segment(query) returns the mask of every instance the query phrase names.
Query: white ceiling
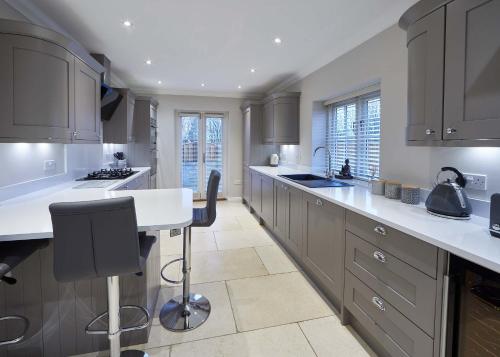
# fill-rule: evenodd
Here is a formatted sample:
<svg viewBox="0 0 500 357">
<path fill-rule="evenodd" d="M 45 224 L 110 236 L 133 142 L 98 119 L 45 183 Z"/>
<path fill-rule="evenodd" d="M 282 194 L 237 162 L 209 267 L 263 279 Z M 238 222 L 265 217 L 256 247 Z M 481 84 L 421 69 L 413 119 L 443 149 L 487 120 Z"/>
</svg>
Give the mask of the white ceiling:
<svg viewBox="0 0 500 357">
<path fill-rule="evenodd" d="M 130 87 L 154 92 L 240 95 L 267 92 L 284 81 L 303 77 L 397 22 L 401 14 L 417 0 L 413 0 L 178 0 L 31 0 L 41 10 L 92 52 L 104 53 L 111 59 L 114 72 Z M 131 28 L 125 28 L 122 23 L 127 18 L 134 24 Z M 279 36 L 283 41 L 282 46 L 275 46 L 273 39 Z M 144 63 L 149 57 L 153 63 L 150 67 Z M 256 69 L 255 73 L 249 72 L 252 67 Z M 201 83 L 207 84 L 202 89 Z"/>
</svg>

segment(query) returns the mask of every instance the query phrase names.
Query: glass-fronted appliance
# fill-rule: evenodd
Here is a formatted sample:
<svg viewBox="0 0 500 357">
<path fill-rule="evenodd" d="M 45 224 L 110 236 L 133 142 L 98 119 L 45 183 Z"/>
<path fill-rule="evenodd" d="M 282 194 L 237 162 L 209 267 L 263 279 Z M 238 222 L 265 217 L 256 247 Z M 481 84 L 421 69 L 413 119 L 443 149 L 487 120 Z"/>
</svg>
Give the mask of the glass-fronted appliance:
<svg viewBox="0 0 500 357">
<path fill-rule="evenodd" d="M 500 274 L 458 257 L 450 255 L 449 279 L 446 339 L 445 357 L 500 357 Z"/>
</svg>

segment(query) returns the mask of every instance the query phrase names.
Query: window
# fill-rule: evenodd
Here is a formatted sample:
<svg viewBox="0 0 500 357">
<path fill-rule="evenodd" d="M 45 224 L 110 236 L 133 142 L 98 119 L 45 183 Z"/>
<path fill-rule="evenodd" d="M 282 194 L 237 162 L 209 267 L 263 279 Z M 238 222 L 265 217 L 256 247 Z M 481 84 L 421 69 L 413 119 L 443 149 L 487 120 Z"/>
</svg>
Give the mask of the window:
<svg viewBox="0 0 500 357">
<path fill-rule="evenodd" d="M 351 172 L 354 177 L 360 179 L 364 179 L 379 178 L 380 174 L 379 168 L 380 156 L 380 128 L 381 112 L 380 92 L 378 91 L 336 103 L 328 105 L 328 115 L 326 135 L 326 143 L 332 154 L 332 168 L 336 171 L 340 170 L 346 158 L 350 160 Z M 326 164 L 328 164 L 328 155 L 326 155 Z"/>
</svg>

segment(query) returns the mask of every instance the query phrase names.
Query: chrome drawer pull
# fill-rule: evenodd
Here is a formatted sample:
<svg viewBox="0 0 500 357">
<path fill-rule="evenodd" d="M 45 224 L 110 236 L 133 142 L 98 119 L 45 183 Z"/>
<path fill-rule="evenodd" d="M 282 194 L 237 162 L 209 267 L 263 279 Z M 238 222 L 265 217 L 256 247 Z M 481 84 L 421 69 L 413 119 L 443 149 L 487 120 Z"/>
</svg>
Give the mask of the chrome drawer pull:
<svg viewBox="0 0 500 357">
<path fill-rule="evenodd" d="M 372 302 L 379 310 L 384 311 L 386 310 L 384 303 L 380 298 L 375 296 L 375 297 L 372 298 Z"/>
<path fill-rule="evenodd" d="M 386 262 L 386 258 L 384 254 L 382 252 L 376 251 L 373 253 L 373 257 L 380 262 L 384 263 Z"/>
<path fill-rule="evenodd" d="M 318 199 L 317 198 L 316 203 L 318 206 L 322 206 L 323 204 L 322 200 Z"/>
<path fill-rule="evenodd" d="M 381 226 L 377 226 L 374 228 L 374 232 L 375 232 L 383 236 L 386 236 L 387 234 L 387 232 L 385 228 Z"/>
</svg>

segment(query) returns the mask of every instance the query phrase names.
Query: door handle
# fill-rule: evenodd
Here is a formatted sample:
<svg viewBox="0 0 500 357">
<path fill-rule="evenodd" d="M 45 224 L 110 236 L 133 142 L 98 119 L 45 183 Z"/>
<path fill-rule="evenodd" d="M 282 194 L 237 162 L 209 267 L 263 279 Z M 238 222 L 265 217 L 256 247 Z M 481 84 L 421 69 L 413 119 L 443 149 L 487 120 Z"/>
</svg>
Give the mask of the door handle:
<svg viewBox="0 0 500 357">
<path fill-rule="evenodd" d="M 323 206 L 323 204 L 322 200 L 318 199 L 316 201 L 316 205 L 321 206 Z"/>
<path fill-rule="evenodd" d="M 386 229 L 384 227 L 380 226 L 376 226 L 374 229 L 374 233 L 375 232 L 383 236 L 386 236 L 387 234 Z"/>
<path fill-rule="evenodd" d="M 376 251 L 373 253 L 373 257 L 380 262 L 384 263 L 386 262 L 386 258 L 384 254 L 382 252 Z"/>
<path fill-rule="evenodd" d="M 376 296 L 372 298 L 372 302 L 380 311 L 384 311 L 386 310 L 383 300 Z"/>
</svg>

